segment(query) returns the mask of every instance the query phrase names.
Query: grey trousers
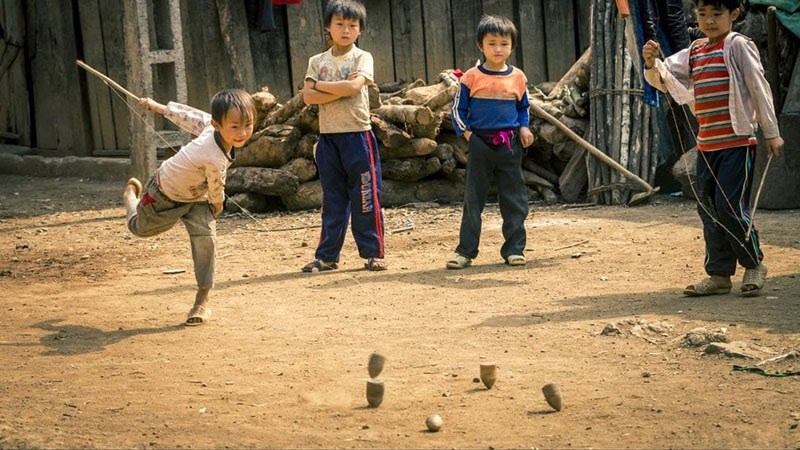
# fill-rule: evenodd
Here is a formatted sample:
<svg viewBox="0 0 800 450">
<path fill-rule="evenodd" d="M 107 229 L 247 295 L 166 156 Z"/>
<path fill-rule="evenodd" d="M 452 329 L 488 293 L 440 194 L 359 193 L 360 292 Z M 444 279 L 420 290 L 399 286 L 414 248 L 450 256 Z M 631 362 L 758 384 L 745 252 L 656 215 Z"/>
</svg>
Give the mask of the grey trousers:
<svg viewBox="0 0 800 450">
<path fill-rule="evenodd" d="M 180 220 L 184 225 L 190 237 L 192 255 L 196 280 L 199 288 L 211 289 L 214 284 L 216 253 L 216 220 L 207 201 L 185 203 L 172 201 L 159 190 L 153 176 L 144 187 L 143 196 L 137 201 L 132 201 L 125 205 L 128 229 L 135 235 L 139 237 L 149 237 L 157 235 L 170 229 Z"/>
</svg>

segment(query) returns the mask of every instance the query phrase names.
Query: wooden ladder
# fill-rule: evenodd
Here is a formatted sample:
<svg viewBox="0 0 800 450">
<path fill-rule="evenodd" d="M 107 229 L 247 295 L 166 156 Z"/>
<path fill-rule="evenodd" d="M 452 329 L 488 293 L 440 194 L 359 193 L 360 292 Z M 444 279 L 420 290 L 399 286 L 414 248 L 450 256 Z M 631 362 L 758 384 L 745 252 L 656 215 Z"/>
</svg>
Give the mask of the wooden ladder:
<svg viewBox="0 0 800 450">
<path fill-rule="evenodd" d="M 187 104 L 187 84 L 181 20 L 180 0 L 125 0 L 126 44 L 129 62 L 128 84 L 140 91 L 142 97 L 154 97 L 154 73 L 158 75 L 159 86 L 168 82 L 175 91 L 175 101 Z M 143 181 L 147 180 L 157 169 L 157 148 L 177 148 L 189 141 L 189 135 L 183 131 L 155 130 L 155 116 L 151 114 L 141 114 L 149 126 L 143 125 L 139 117 L 131 116 L 131 150 L 130 154 L 132 175 Z M 169 64 L 173 65 L 171 76 L 165 76 L 166 70 Z M 154 40 L 156 45 L 165 48 L 153 48 Z M 161 98 L 154 100 L 167 104 Z"/>
</svg>

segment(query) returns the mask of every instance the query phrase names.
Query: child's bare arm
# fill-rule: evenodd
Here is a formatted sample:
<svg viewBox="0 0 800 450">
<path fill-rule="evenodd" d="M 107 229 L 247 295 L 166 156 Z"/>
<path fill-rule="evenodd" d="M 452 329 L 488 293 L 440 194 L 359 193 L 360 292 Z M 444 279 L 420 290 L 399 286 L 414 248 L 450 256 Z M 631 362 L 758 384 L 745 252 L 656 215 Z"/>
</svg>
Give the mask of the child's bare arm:
<svg viewBox="0 0 800 450">
<path fill-rule="evenodd" d="M 317 82 L 311 79 L 307 79 L 304 84 L 303 91 L 303 99 L 306 104 L 326 104 L 341 98 L 340 96 L 336 95 L 316 89 Z"/>
<path fill-rule="evenodd" d="M 144 111 L 151 111 L 163 115 L 166 111 L 166 106 L 157 102 L 151 98 L 145 97 L 140 97 L 140 105 Z"/>
<path fill-rule="evenodd" d="M 360 75 L 356 72 L 351 72 L 346 80 L 336 81 L 318 81 L 315 87 L 317 90 L 342 97 L 348 97 L 359 93 L 366 83 L 366 77 Z"/>
</svg>

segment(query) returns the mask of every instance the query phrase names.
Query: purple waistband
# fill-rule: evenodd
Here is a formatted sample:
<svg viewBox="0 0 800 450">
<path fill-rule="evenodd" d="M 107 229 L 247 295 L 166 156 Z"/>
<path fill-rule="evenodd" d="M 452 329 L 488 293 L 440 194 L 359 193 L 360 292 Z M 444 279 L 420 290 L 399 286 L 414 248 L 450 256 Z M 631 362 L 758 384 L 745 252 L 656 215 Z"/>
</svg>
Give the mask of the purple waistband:
<svg viewBox="0 0 800 450">
<path fill-rule="evenodd" d="M 489 134 L 480 135 L 482 138 L 493 145 L 504 145 L 511 152 L 511 141 L 514 135 L 515 134 L 513 130 L 502 130 Z"/>
</svg>

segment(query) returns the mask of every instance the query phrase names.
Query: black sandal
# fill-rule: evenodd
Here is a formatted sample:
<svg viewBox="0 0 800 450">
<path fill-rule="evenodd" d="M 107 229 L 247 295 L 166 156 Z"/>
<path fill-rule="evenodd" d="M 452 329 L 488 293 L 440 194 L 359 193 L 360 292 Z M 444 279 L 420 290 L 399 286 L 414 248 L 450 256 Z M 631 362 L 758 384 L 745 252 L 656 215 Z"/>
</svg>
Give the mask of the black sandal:
<svg viewBox="0 0 800 450">
<path fill-rule="evenodd" d="M 311 272 L 317 272 L 333 270 L 338 268 L 338 264 L 335 262 L 327 262 L 319 259 L 315 259 L 315 260 L 309 263 L 302 268 L 302 272 L 310 273 Z"/>
</svg>

